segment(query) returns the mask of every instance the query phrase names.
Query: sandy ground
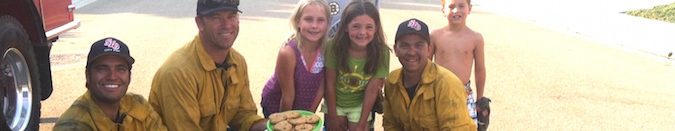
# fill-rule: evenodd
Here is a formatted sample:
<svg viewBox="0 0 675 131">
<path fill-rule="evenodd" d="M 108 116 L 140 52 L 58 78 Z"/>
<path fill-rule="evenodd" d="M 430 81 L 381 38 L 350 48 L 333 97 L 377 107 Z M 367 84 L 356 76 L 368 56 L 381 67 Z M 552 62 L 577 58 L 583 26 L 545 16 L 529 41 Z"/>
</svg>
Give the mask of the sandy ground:
<svg viewBox="0 0 675 131">
<path fill-rule="evenodd" d="M 490 130 L 672 130 L 675 116 L 675 68 L 672 60 L 653 58 L 567 34 L 553 31 L 513 19 L 474 9 L 467 22 L 471 28 L 482 33 L 485 39 L 487 78 L 485 95 L 492 98 L 492 114 Z M 60 40 L 54 44 L 52 62 L 56 64 L 53 69 L 55 92 L 49 99 L 43 102 L 42 115 L 43 120 L 53 120 L 66 110 L 75 99 L 85 92 L 84 65 L 90 44 L 99 39 L 110 36 L 117 37 L 129 45 L 136 62 L 132 71 L 132 82 L 128 92 L 140 94 L 147 97 L 153 75 L 169 54 L 193 38 L 197 31 L 194 21 L 195 0 L 179 1 L 147 0 L 143 1 L 127 0 L 97 1 L 76 11 L 76 18 L 82 20 L 82 26 L 62 36 Z M 296 2 L 289 0 L 265 0 L 258 2 L 241 1 L 241 30 L 234 48 L 246 57 L 248 63 L 251 88 L 255 101 L 259 102 L 263 85 L 273 73 L 276 56 L 281 41 L 287 36 L 289 29 L 287 18 Z M 439 28 L 447 23 L 440 11 L 440 1 L 430 0 L 388 0 L 381 3 L 381 13 L 388 44 L 392 45 L 397 23 L 413 17 L 423 20 L 432 28 Z M 391 69 L 401 68 L 398 59 L 391 54 Z M 51 130 L 54 121 L 46 121 L 40 125 L 42 130 Z M 381 116 L 377 117 L 376 124 L 377 130 L 381 130 Z"/>
</svg>

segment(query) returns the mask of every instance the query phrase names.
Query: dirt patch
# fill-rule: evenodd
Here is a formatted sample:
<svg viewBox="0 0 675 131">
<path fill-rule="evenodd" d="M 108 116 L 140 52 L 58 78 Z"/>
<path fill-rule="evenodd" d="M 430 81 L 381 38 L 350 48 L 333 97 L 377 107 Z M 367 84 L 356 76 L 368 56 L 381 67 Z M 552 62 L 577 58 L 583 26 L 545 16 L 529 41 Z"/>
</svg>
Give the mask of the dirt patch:
<svg viewBox="0 0 675 131">
<path fill-rule="evenodd" d="M 86 59 L 86 54 L 69 53 L 67 54 L 51 54 L 50 57 L 50 62 L 52 66 L 59 66 L 66 65 L 79 62 L 80 61 L 85 61 Z"/>
</svg>

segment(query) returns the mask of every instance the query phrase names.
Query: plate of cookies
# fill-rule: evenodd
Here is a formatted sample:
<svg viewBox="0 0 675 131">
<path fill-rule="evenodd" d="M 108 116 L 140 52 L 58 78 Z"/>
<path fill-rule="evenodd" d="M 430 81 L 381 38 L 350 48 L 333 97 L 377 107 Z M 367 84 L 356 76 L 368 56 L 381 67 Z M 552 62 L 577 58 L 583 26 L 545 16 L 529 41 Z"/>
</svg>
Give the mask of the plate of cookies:
<svg viewBox="0 0 675 131">
<path fill-rule="evenodd" d="M 271 114 L 267 123 L 267 130 L 272 131 L 319 131 L 324 123 L 321 118 L 312 112 L 307 111 L 303 110 L 289 110 L 291 111 L 280 112 Z"/>
</svg>

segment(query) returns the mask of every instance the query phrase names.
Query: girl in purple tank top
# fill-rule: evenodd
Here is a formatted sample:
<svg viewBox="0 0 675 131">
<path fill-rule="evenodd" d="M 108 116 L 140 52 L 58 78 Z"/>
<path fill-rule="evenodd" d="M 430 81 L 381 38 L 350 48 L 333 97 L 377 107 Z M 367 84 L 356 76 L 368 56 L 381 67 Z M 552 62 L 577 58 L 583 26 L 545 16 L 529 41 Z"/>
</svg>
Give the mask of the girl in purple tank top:
<svg viewBox="0 0 675 131">
<path fill-rule="evenodd" d="M 326 34 L 330 20 L 330 14 L 327 3 L 323 0 L 300 0 L 290 18 L 290 22 L 294 31 L 279 51 L 274 75 L 269 80 L 264 87 L 262 95 L 262 100 L 261 105 L 266 119 L 270 114 L 290 110 L 306 110 L 311 112 L 315 112 L 323 97 L 324 83 L 324 57 L 322 54 L 322 48 L 328 39 Z"/>
</svg>

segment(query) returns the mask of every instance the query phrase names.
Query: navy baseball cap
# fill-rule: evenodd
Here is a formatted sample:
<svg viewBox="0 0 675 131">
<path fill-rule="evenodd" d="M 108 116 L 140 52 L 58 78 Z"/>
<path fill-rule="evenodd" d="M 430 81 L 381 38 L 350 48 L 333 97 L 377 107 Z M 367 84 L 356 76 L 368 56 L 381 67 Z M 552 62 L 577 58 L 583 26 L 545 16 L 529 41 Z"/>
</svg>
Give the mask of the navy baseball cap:
<svg viewBox="0 0 675 131">
<path fill-rule="evenodd" d="M 407 34 L 411 34 L 412 33 L 417 34 L 423 37 L 428 42 L 430 42 L 430 38 L 428 26 L 423 22 L 415 18 L 414 18 L 407 20 L 399 24 L 396 34 L 395 41 L 396 41 L 401 37 Z"/>
<path fill-rule="evenodd" d="M 126 60 L 128 64 L 130 69 L 131 69 L 131 65 L 136 61 L 130 56 L 130 52 L 128 46 L 121 41 L 115 38 L 109 37 L 97 41 L 93 43 L 90 50 L 88 55 L 86 69 L 89 69 L 89 64 L 96 60 L 98 58 L 104 55 L 116 55 Z"/>
<path fill-rule="evenodd" d="M 221 10 L 233 10 L 235 11 L 242 12 L 242 11 L 238 9 L 239 1 L 240 0 L 198 0 L 197 7 L 197 14 L 198 16 L 205 15 Z"/>
</svg>

